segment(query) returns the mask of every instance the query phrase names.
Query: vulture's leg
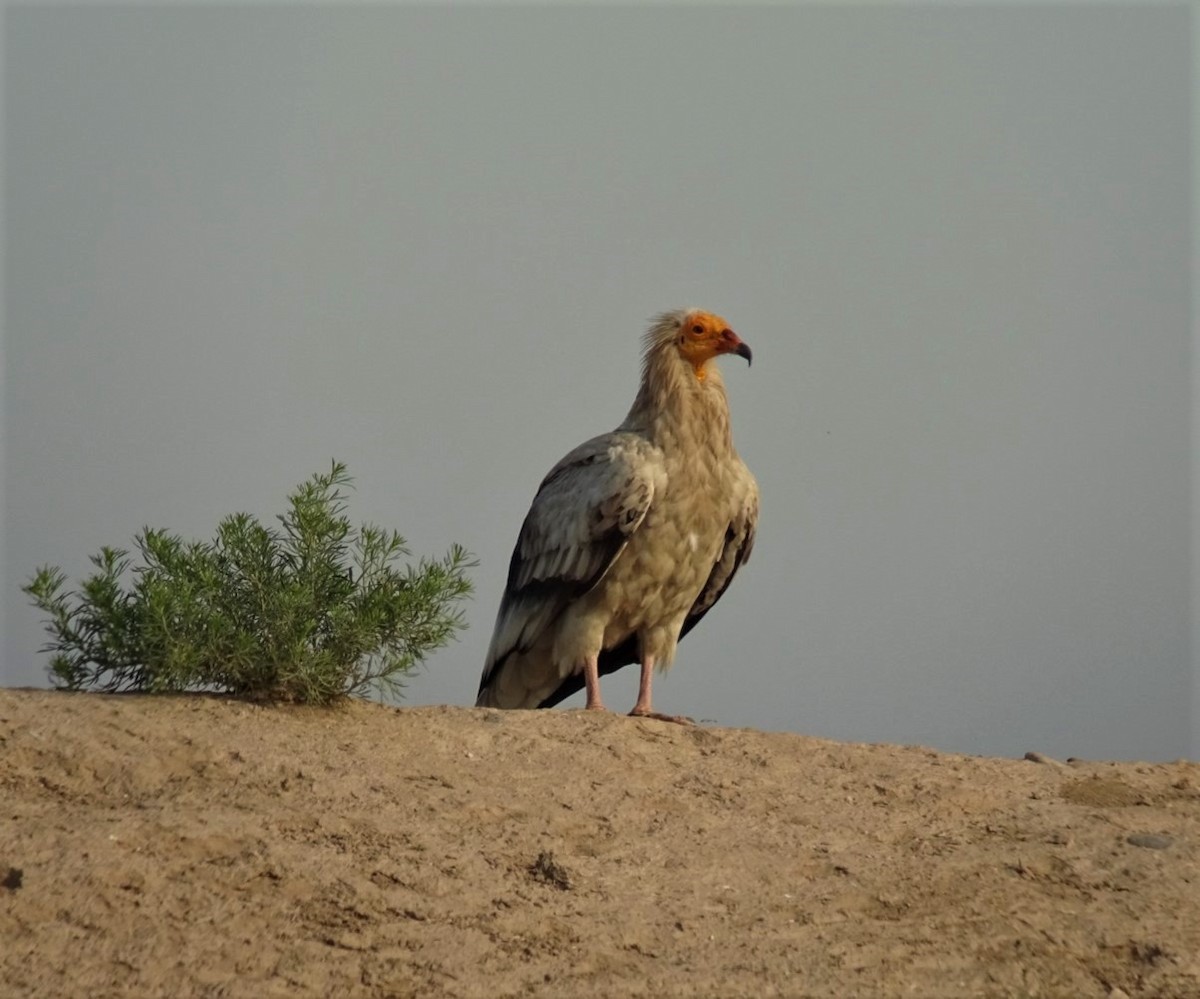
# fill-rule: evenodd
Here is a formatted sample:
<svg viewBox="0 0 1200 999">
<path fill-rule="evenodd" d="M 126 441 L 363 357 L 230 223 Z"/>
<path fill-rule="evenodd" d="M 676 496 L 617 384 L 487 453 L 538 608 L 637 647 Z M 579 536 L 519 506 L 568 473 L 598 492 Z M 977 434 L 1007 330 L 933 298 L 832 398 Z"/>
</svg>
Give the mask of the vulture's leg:
<svg viewBox="0 0 1200 999">
<path fill-rule="evenodd" d="M 598 653 L 587 656 L 584 666 L 584 674 L 586 693 L 585 710 L 606 710 L 602 702 L 599 683 L 598 660 Z"/>
<path fill-rule="evenodd" d="M 651 692 L 654 661 L 654 656 L 645 656 L 642 661 L 638 695 L 636 703 L 630 714 L 634 716 L 647 716 L 653 714 Z"/>
<path fill-rule="evenodd" d="M 637 702 L 631 712 L 630 716 L 645 717 L 682 724 L 694 724 L 693 720 L 687 717 L 662 714 L 653 710 L 652 705 L 651 691 L 654 660 L 653 656 L 646 656 L 641 663 L 641 672 Z"/>
</svg>

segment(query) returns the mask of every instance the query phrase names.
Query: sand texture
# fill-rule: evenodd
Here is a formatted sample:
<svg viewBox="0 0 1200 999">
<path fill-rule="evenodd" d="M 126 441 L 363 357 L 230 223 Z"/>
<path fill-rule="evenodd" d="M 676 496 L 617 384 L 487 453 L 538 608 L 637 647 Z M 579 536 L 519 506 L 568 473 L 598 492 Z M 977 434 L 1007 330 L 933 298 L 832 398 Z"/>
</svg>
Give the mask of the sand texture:
<svg viewBox="0 0 1200 999">
<path fill-rule="evenodd" d="M 1200 765 L 969 758 L 915 747 L 843 744 L 794 735 L 704 727 L 573 711 L 517 712 L 447 707 L 400 709 L 358 702 L 333 710 L 259 706 L 220 698 L 113 696 L 0 689 L 0 995 L 7 997 L 400 997 L 837 996 L 1200 997 Z"/>
</svg>

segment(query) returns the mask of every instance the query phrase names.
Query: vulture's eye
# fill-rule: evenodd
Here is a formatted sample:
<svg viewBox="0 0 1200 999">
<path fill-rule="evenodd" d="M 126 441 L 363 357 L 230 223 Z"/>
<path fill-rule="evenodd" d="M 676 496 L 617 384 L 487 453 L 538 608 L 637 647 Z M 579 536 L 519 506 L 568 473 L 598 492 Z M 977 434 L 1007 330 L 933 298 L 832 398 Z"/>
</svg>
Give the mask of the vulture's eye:
<svg viewBox="0 0 1200 999">
<path fill-rule="evenodd" d="M 693 335 L 701 335 L 704 331 L 704 327 L 698 324 L 692 327 L 692 331 Z"/>
</svg>

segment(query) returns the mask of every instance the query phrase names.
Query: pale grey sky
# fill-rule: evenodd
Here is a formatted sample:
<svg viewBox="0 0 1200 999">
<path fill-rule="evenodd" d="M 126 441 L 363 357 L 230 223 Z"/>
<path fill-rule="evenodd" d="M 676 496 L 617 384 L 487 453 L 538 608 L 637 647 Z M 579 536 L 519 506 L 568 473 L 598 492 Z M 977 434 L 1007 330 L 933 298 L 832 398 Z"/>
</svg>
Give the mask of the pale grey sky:
<svg viewBox="0 0 1200 999">
<path fill-rule="evenodd" d="M 931 7 L 7 7 L 4 48 L 3 684 L 44 683 L 41 623 L 18 589 L 36 564 L 59 563 L 77 578 L 101 544 L 125 544 L 144 523 L 207 537 L 224 512 L 277 513 L 289 488 L 339 457 L 359 480 L 352 515 L 401 530 L 420 554 L 460 541 L 481 558 L 464 640 L 437 654 L 409 688 L 409 703 L 471 703 L 515 535 L 541 475 L 571 446 L 620 422 L 636 388 L 639 335 L 652 312 L 693 303 L 721 313 L 754 349 L 755 365 L 725 364 L 738 447 L 761 482 L 763 509 L 755 557 L 655 687 L 660 709 L 736 725 L 989 753 L 1165 758 L 1200 752 L 1200 692 L 1192 659 L 1189 194 L 1191 30 L 1187 6 Z M 606 701 L 632 704 L 636 673 L 606 680 Z"/>
</svg>

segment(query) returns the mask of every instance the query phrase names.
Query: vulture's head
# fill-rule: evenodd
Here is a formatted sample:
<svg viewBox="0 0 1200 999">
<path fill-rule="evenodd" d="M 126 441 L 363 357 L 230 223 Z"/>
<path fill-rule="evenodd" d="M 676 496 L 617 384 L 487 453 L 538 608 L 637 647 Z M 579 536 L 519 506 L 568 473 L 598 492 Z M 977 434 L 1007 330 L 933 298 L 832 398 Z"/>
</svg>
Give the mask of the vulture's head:
<svg viewBox="0 0 1200 999">
<path fill-rule="evenodd" d="M 751 361 L 751 350 L 720 316 L 698 309 L 687 309 L 663 314 L 651 330 L 651 346 L 672 347 L 694 370 L 698 378 L 704 379 L 707 364 L 719 355 L 732 353 Z"/>
</svg>

